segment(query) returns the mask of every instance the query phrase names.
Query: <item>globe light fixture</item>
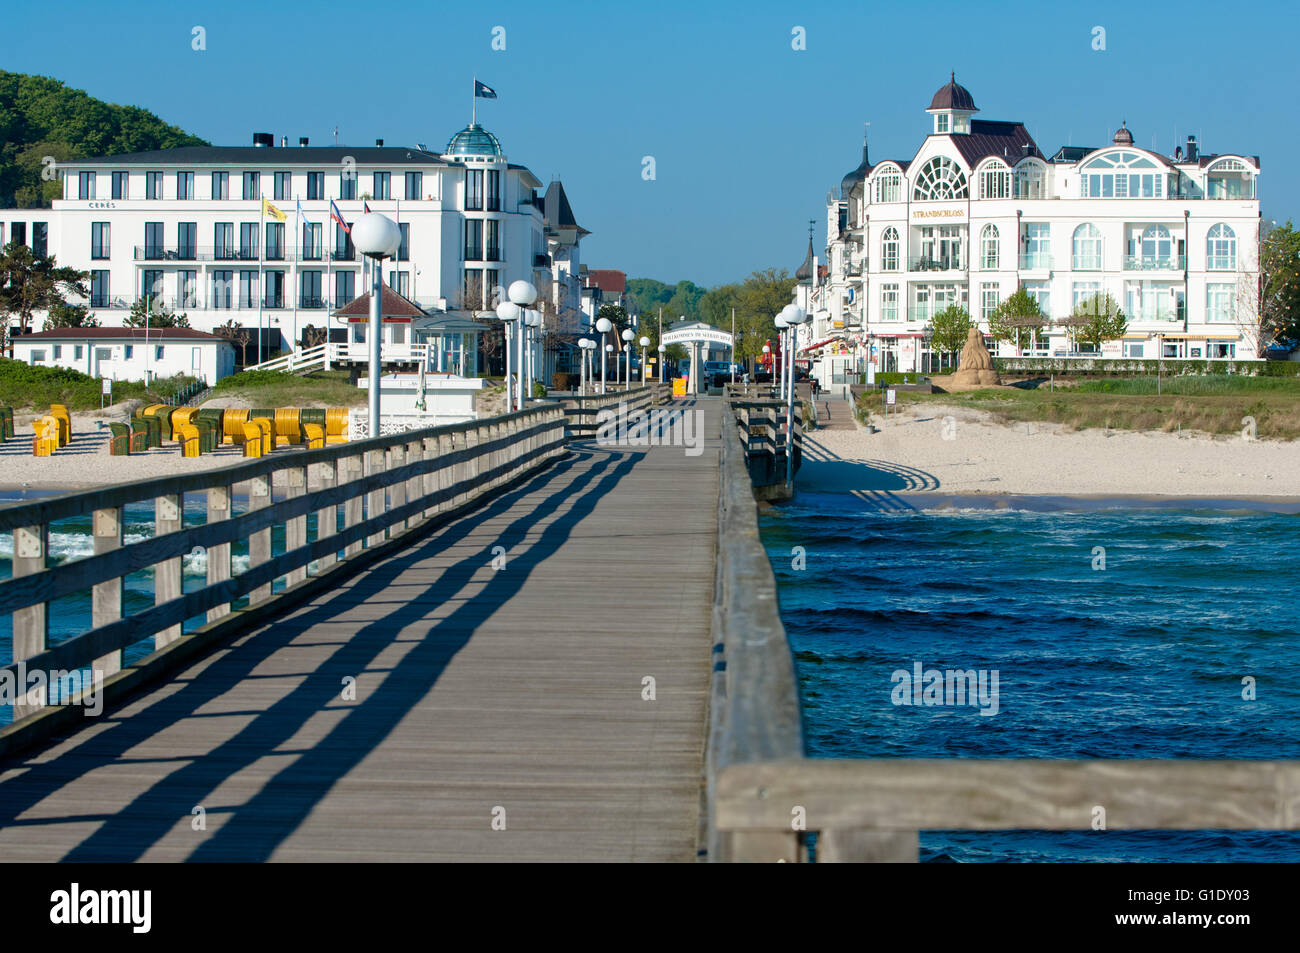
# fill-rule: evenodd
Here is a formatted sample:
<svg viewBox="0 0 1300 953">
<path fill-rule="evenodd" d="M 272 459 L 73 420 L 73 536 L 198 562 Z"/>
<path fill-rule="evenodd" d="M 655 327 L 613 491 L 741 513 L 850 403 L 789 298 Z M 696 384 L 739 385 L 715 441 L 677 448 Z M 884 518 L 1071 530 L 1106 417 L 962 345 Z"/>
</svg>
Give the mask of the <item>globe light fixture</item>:
<svg viewBox="0 0 1300 953">
<path fill-rule="evenodd" d="M 368 398 L 369 436 L 373 438 L 380 435 L 380 416 L 382 312 L 382 259 L 396 256 L 401 242 L 401 230 L 394 221 L 381 214 L 373 213 L 364 214 L 352 227 L 350 234 L 354 247 L 363 255 L 372 259 L 372 282 L 369 323 L 369 345 Z"/>
<path fill-rule="evenodd" d="M 606 390 L 607 354 L 612 348 L 607 343 L 601 353 L 602 360 L 600 393 L 604 394 Z M 605 334 L 612 330 L 613 324 L 608 318 L 599 318 L 596 323 L 596 329 L 600 333 L 602 342 Z"/>
<path fill-rule="evenodd" d="M 505 376 L 507 407 L 508 411 L 518 409 L 518 401 L 517 396 L 519 389 L 512 377 L 513 351 L 513 338 L 514 324 L 521 318 L 522 308 L 510 301 L 503 301 L 496 306 L 496 313 L 499 319 L 503 321 L 505 332 L 505 357 L 506 361 Z"/>
</svg>

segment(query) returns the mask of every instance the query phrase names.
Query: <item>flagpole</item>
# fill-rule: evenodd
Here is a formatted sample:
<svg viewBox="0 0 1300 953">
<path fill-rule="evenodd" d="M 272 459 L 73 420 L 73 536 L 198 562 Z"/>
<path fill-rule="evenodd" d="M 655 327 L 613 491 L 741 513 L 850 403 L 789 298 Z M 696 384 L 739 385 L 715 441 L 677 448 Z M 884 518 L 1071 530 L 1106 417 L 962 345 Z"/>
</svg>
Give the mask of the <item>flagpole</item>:
<svg viewBox="0 0 1300 953">
<path fill-rule="evenodd" d="M 298 287 L 300 293 L 301 286 L 302 234 L 301 226 L 302 218 L 300 199 L 295 201 L 296 236 L 299 240 L 297 261 L 298 266 L 295 283 Z M 299 294 L 294 293 L 293 326 L 296 330 L 298 317 Z"/>
<path fill-rule="evenodd" d="M 264 277 L 263 273 L 264 253 L 265 198 L 262 196 L 259 215 L 259 233 L 258 237 L 259 251 L 258 317 L 259 337 L 259 353 L 260 351 L 260 331 L 263 318 L 263 310 L 264 292 L 263 287 Z M 260 363 L 260 354 L 258 363 Z"/>
<path fill-rule="evenodd" d="M 475 75 L 473 82 L 472 91 L 472 118 L 471 125 L 476 124 L 476 110 L 477 88 L 477 80 Z"/>
</svg>

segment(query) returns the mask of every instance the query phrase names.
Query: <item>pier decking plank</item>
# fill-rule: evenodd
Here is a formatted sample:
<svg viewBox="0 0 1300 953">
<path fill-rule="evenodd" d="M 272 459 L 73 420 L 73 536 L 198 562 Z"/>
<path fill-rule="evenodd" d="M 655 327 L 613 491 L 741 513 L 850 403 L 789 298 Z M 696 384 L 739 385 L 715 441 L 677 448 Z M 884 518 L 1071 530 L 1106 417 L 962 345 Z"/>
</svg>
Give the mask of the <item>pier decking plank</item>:
<svg viewBox="0 0 1300 953">
<path fill-rule="evenodd" d="M 688 457 L 681 448 L 604 448 L 588 442 L 522 486 L 352 577 L 335 590 L 218 650 L 117 711 L 26 757 L 0 765 L 0 855 L 9 860 L 688 860 L 695 859 L 709 674 L 718 488 L 719 401 L 700 401 L 707 418 L 705 452 Z M 341 698 L 345 678 L 356 678 L 356 700 Z M 655 701 L 641 698 L 646 675 L 655 678 Z M 505 568 L 492 568 L 495 546 L 505 547 Z M 505 830 L 492 829 L 496 808 L 504 808 Z M 206 830 L 193 830 L 201 806 Z"/>
</svg>

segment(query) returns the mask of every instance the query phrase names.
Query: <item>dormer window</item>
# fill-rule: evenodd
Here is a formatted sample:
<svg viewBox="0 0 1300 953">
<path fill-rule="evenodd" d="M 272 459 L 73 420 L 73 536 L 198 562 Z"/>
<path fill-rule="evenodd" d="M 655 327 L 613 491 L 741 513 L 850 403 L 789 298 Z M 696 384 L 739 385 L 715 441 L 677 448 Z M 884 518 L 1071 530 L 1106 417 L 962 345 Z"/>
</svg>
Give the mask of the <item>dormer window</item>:
<svg viewBox="0 0 1300 953">
<path fill-rule="evenodd" d="M 939 134 L 944 134 L 950 132 L 950 113 L 937 113 L 935 119 L 936 124 L 935 131 Z"/>
</svg>

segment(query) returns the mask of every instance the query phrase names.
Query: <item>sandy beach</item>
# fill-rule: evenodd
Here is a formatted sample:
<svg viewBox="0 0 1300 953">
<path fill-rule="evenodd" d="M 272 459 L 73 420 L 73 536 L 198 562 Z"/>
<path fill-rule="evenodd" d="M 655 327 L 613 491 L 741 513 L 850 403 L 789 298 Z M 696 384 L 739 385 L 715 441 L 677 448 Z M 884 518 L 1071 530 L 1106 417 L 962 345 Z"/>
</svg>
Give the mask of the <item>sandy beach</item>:
<svg viewBox="0 0 1300 953">
<path fill-rule="evenodd" d="M 1207 497 L 1225 499 L 1300 498 L 1300 442 L 1249 441 L 1236 437 L 1150 432 L 1067 431 L 1058 425 L 1040 423 L 1001 425 L 979 411 L 928 404 L 901 410 L 874 435 L 863 429 L 814 431 L 806 435 L 803 462 L 797 481 L 797 489 L 838 492 L 936 493 L 978 495 Z"/>
</svg>

